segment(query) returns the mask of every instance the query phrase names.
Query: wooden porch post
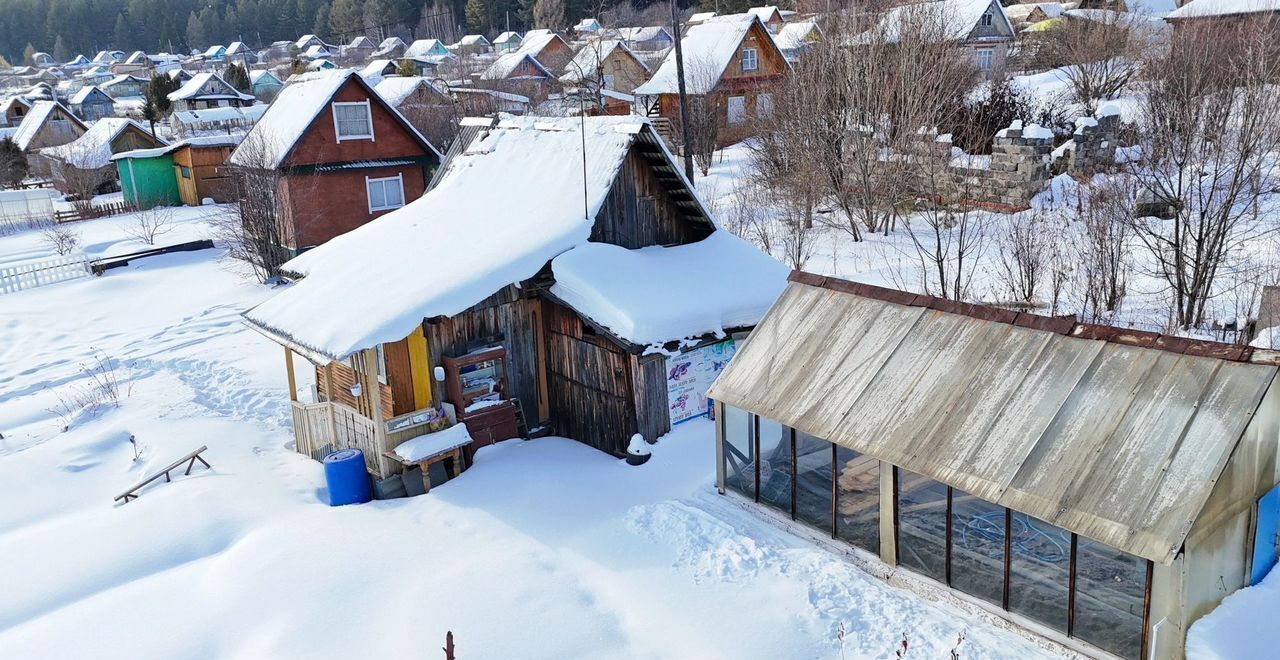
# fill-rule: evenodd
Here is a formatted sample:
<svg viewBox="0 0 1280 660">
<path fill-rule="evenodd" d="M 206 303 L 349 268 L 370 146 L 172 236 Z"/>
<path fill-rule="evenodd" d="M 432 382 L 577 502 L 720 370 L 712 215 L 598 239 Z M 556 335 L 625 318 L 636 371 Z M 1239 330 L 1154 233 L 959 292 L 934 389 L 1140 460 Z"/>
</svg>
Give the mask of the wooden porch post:
<svg viewBox="0 0 1280 660">
<path fill-rule="evenodd" d="M 388 461 L 381 453 L 387 449 L 386 424 L 382 412 L 381 390 L 378 378 L 378 359 L 376 347 L 363 350 L 364 381 L 363 388 L 369 408 L 369 415 L 374 424 L 376 458 L 379 466 L 380 477 L 386 477 L 390 472 Z"/>
<path fill-rule="evenodd" d="M 297 392 L 292 350 L 288 346 L 284 346 L 284 351 L 286 363 L 287 379 L 289 390 L 290 402 L 297 402 Z"/>
<path fill-rule="evenodd" d="M 880 526 L 880 559 L 891 566 L 897 565 L 896 529 L 897 517 L 895 510 L 896 506 L 895 496 L 896 492 L 894 465 L 884 461 L 879 461 Z"/>
</svg>

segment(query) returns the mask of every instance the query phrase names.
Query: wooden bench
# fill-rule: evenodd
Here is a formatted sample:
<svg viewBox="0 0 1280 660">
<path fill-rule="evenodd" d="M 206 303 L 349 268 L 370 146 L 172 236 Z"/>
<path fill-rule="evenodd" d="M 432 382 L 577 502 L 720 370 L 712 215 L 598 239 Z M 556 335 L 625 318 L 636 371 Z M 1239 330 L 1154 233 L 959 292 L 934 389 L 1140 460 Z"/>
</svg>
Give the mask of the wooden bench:
<svg viewBox="0 0 1280 660">
<path fill-rule="evenodd" d="M 170 472 L 180 467 L 183 463 L 187 463 L 184 475 L 189 475 L 197 460 L 207 469 L 211 469 L 211 465 L 200 456 L 203 451 L 207 450 L 207 446 L 201 446 L 200 448 L 186 455 L 138 483 L 123 493 L 115 497 L 114 500 L 126 503 L 139 497 L 138 491 L 147 485 L 163 476 L 166 482 L 171 482 Z"/>
<path fill-rule="evenodd" d="M 465 445 L 448 451 L 430 456 L 418 461 L 408 461 L 395 452 L 390 450 L 382 452 L 384 456 L 406 467 L 417 467 L 421 469 L 424 492 L 430 492 L 432 485 L 429 470 L 430 465 L 448 459 L 452 459 L 451 465 L 452 469 L 449 474 L 450 479 L 457 478 L 465 468 Z"/>
</svg>

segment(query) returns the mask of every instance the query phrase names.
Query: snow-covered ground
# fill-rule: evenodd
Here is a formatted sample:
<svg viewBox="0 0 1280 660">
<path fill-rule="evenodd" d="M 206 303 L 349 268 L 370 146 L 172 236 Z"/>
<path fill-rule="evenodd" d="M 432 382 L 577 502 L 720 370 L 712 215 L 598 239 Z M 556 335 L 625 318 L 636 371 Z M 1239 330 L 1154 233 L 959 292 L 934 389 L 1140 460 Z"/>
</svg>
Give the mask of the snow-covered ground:
<svg viewBox="0 0 1280 660">
<path fill-rule="evenodd" d="M 920 598 L 714 493 L 713 429 L 707 421 L 690 421 L 659 442 L 649 463 L 637 469 L 579 443 L 559 438 L 504 442 L 481 451 L 472 470 L 422 497 L 341 508 L 328 508 L 321 465 L 292 452 L 282 350 L 240 324 L 237 314 L 271 294 L 218 249 L 149 258 L 108 274 L 0 296 L 0 564 L 7 568 L 0 608 L 0 658 L 436 657 L 446 631 L 454 632 L 461 658 L 884 658 L 908 635 L 912 657 L 945 657 L 964 631 L 960 655 L 967 658 L 1048 658 L 1050 652 L 990 617 Z M 202 444 L 213 467 L 148 487 L 136 501 L 120 506 L 111 499 L 143 476 Z M 64 404 L 87 392 L 99 358 L 114 364 L 120 404 L 95 411 L 64 410 Z M 122 231 L 128 217 L 78 223 L 87 251 L 131 251 Z M 30 258 L 41 249 L 34 231 L 0 238 L 0 261 Z M 202 237 L 208 230 L 198 213 L 188 211 L 171 237 Z"/>
</svg>

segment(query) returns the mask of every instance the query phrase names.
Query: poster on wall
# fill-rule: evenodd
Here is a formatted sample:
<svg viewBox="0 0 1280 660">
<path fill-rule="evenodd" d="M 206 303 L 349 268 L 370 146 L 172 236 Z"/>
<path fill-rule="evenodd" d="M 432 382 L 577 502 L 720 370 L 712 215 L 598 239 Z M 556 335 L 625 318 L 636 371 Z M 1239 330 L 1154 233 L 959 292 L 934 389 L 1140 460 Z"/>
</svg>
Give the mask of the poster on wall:
<svg viewBox="0 0 1280 660">
<path fill-rule="evenodd" d="M 666 358 L 668 394 L 670 415 L 672 425 L 707 414 L 708 409 L 706 393 L 710 386 L 723 370 L 736 351 L 735 340 L 730 339 L 702 347 Z"/>
</svg>

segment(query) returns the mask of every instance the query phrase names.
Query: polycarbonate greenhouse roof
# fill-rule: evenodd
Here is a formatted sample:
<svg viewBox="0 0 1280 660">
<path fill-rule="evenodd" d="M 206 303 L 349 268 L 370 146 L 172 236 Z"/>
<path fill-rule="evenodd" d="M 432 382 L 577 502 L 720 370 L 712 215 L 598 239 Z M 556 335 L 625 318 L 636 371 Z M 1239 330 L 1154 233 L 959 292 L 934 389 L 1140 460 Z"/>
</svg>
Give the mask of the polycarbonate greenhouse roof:
<svg viewBox="0 0 1280 660">
<path fill-rule="evenodd" d="M 945 483 L 983 499 L 1028 514 L 1129 553 L 1161 563 L 1171 563 L 1277 372 L 1275 353 L 1117 329 L 964 304 L 799 273 L 708 392 L 712 398 Z"/>
</svg>

